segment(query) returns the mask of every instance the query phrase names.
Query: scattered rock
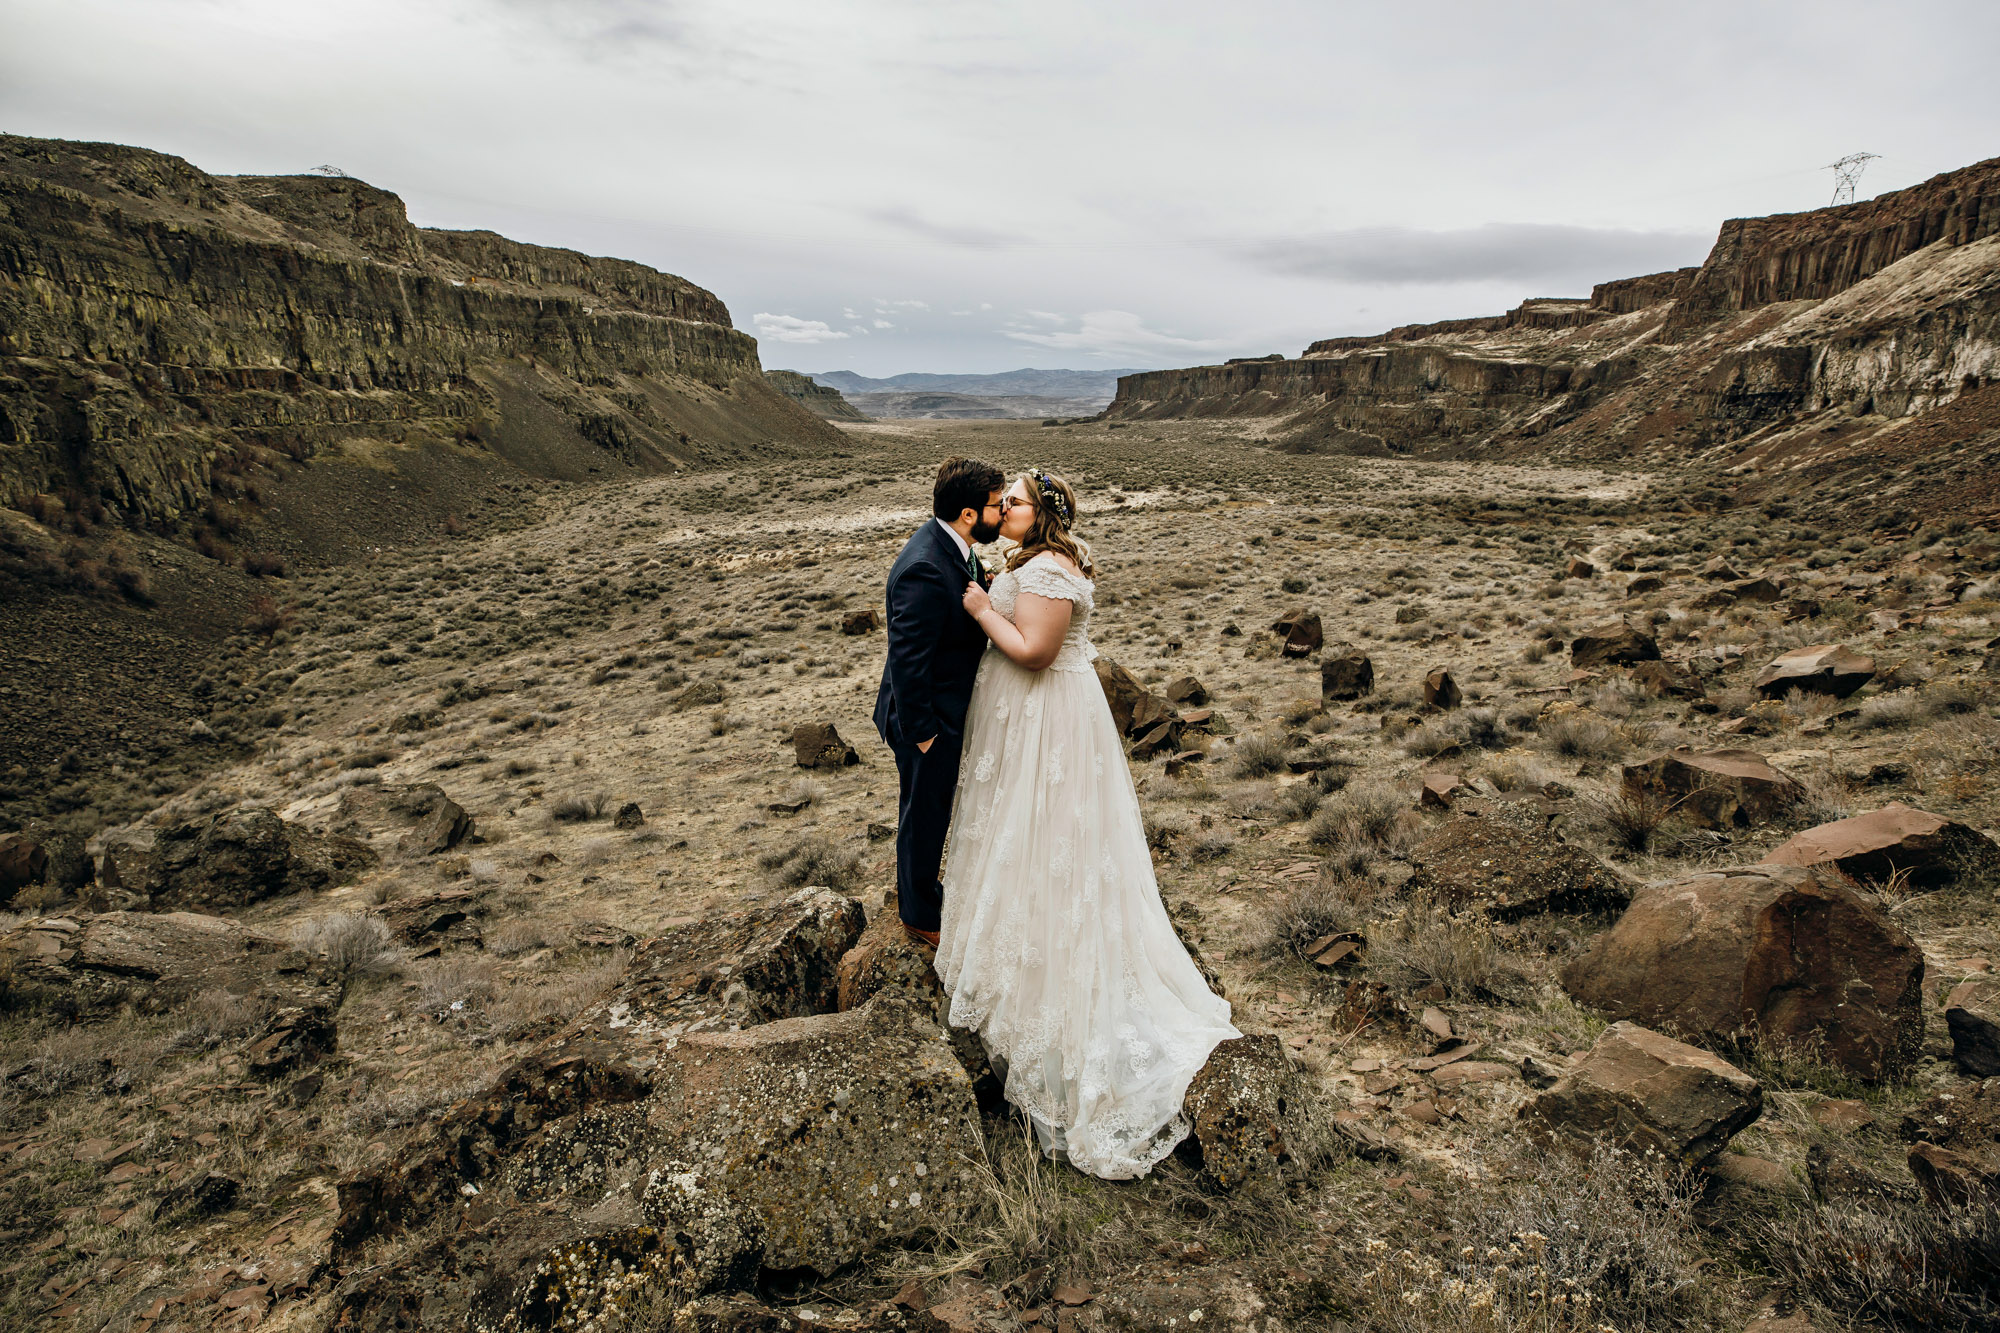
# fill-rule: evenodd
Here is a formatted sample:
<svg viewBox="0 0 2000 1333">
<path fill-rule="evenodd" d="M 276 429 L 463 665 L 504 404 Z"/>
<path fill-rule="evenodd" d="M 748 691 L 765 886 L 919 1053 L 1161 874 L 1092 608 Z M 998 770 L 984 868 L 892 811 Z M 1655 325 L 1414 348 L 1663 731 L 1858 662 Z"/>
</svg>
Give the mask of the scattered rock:
<svg viewBox="0 0 2000 1333">
<path fill-rule="evenodd" d="M 1285 615 L 1273 624 L 1272 631 L 1284 637 L 1283 655 L 1287 657 L 1305 657 L 1319 651 L 1323 645 L 1323 632 L 1320 615 L 1302 608 Z"/>
<path fill-rule="evenodd" d="M 893 839 L 896 835 L 896 829 L 894 825 L 880 822 L 870 822 L 866 827 L 865 833 L 868 842 L 875 843 Z"/>
<path fill-rule="evenodd" d="M 1200 680 L 1192 676 L 1184 676 L 1169 682 L 1162 690 L 1167 701 L 1177 706 L 1200 707 L 1210 702 L 1210 693 Z"/>
<path fill-rule="evenodd" d="M 1952 989 L 1945 1001 L 1944 1014 L 1952 1042 L 1954 1061 L 1961 1073 L 1976 1078 L 2000 1077 L 2000 977 L 1987 973 L 1967 979 Z"/>
<path fill-rule="evenodd" d="M 1327 650 L 1321 661 L 1321 694 L 1323 702 L 1351 700 L 1373 692 L 1374 670 L 1371 658 L 1352 644 L 1340 643 Z"/>
<path fill-rule="evenodd" d="M 1780 599 L 1781 593 L 1776 585 L 1764 578 L 1751 578 L 1731 582 L 1707 592 L 1692 602 L 1692 608 L 1700 610 L 1719 610 L 1745 602 L 1774 603 Z"/>
<path fill-rule="evenodd" d="M 1586 854 L 1565 844 L 1554 832 L 1490 814 L 1451 819 L 1408 855 L 1414 870 L 1404 887 L 1407 893 L 1434 895 L 1456 908 L 1475 908 L 1498 920 L 1510 921 L 1538 913 L 1616 910 L 1630 900 L 1631 890 L 1623 879 Z"/>
<path fill-rule="evenodd" d="M 414 897 L 393 899 L 375 909 L 398 941 L 410 947 L 417 957 L 433 956 L 450 946 L 483 947 L 483 932 L 476 914 L 481 910 L 481 895 L 473 890 L 453 889 Z"/>
<path fill-rule="evenodd" d="M 432 809 L 419 823 L 417 828 L 403 838 L 403 845 L 424 855 L 435 855 L 454 848 L 472 834 L 474 823 L 472 817 L 457 803 L 439 793 L 439 797 Z"/>
<path fill-rule="evenodd" d="M 1462 693 L 1447 667 L 1432 668 L 1426 675 L 1422 687 L 1423 702 L 1428 707 L 1439 709 L 1455 709 L 1462 701 Z"/>
<path fill-rule="evenodd" d="M 1617 1022 L 1604 1031 L 1586 1054 L 1555 1085 L 1522 1108 L 1521 1117 L 1556 1130 L 1599 1136 L 1639 1150 L 1652 1149 L 1672 1159 L 1693 1162 L 1711 1159 L 1762 1112 L 1762 1095 L 1759 1083 L 1716 1056 L 1630 1022 Z"/>
<path fill-rule="evenodd" d="M 1789 624 L 1819 617 L 1823 611 L 1823 606 L 1819 599 L 1807 596 L 1793 596 L 1785 600 L 1781 610 L 1785 623 Z"/>
<path fill-rule="evenodd" d="M 859 764 L 860 758 L 855 749 L 840 737 L 831 722 L 804 723 L 795 727 L 792 738 L 797 766 L 809 769 L 836 769 Z"/>
<path fill-rule="evenodd" d="M 1626 583 L 1625 594 L 1628 598 L 1659 591 L 1665 587 L 1665 580 L 1657 574 L 1637 574 Z"/>
<path fill-rule="evenodd" d="M 42 882 L 62 891 L 74 891 L 90 885 L 95 881 L 94 863 L 86 848 L 86 838 L 73 829 L 60 826 L 45 820 L 30 819 L 23 826 L 21 832 L 41 848 L 47 859 Z M 4 897 L 4 889 L 0 887 L 0 898 Z"/>
<path fill-rule="evenodd" d="M 198 820 L 165 828 L 157 836 L 146 887 L 155 908 L 169 910 L 191 908 L 241 908 L 269 897 L 320 889 L 344 881 L 374 858 L 363 844 L 341 835 L 322 835 L 283 820 L 269 809 L 245 806 L 228 809 L 205 821 Z"/>
<path fill-rule="evenodd" d="M 1782 654 L 1766 666 L 1754 680 L 1753 686 L 1768 699 L 1781 699 L 1793 689 L 1840 698 L 1848 697 L 1864 686 L 1876 674 L 1874 660 L 1839 645 L 1814 645 Z"/>
<path fill-rule="evenodd" d="M 1711 1178 L 1735 1189 L 1771 1194 L 1790 1195 L 1805 1193 L 1801 1182 L 1779 1163 L 1763 1157 L 1731 1152 L 1722 1152 L 1713 1158 L 1707 1169 Z"/>
<path fill-rule="evenodd" d="M 1573 641 L 1570 648 L 1572 667 L 1579 669 L 1596 669 L 1611 666 L 1627 666 L 1642 661 L 1659 659 L 1661 655 L 1655 637 L 1631 623 L 1620 621 L 1590 630 Z"/>
<path fill-rule="evenodd" d="M 1700 828 L 1723 829 L 1761 825 L 1782 816 L 1802 799 L 1805 791 L 1796 781 L 1772 768 L 1761 754 L 1747 750 L 1697 751 L 1680 748 L 1622 769 L 1623 786 L 1629 797 L 1649 796 L 1686 822 Z"/>
<path fill-rule="evenodd" d="M 1129 751 L 1134 759 L 1146 760 L 1163 753 L 1178 753 L 1182 748 L 1184 739 L 1182 722 L 1176 717 L 1158 722 L 1134 740 Z"/>
<path fill-rule="evenodd" d="M 613 823 L 614 828 L 623 831 L 627 831 L 640 828 L 645 824 L 645 816 L 637 802 L 628 801 L 621 805 L 614 816 Z"/>
<path fill-rule="evenodd" d="M 1563 970 L 1563 985 L 1574 998 L 1618 1018 L 1666 1027 L 1702 1041 L 1734 1041 L 1753 1028 L 1772 1038 L 1817 1045 L 1820 1056 L 1866 1079 L 1890 1077 L 1909 1067 L 1921 1049 L 1923 957 L 1916 943 L 1874 903 L 1828 869 L 1761 865 L 1700 874 L 1640 890 L 1616 925 L 1599 935 Z"/>
<path fill-rule="evenodd" d="M 841 621 L 841 631 L 843 635 L 852 636 L 864 635 L 880 628 L 881 620 L 879 611 L 875 607 L 847 613 Z"/>
<path fill-rule="evenodd" d="M 1662 660 L 1640 662 L 1631 668 L 1627 674 L 1628 679 L 1651 697 L 1690 700 L 1705 698 L 1706 690 L 1701 678 L 1685 664 Z"/>
<path fill-rule="evenodd" d="M 1579 557 L 1572 557 L 1565 566 L 1564 579 L 1589 579 L 1594 577 L 1597 571 L 1595 566 L 1589 562 Z"/>
<path fill-rule="evenodd" d="M 1466 783 L 1462 775 L 1443 771 L 1433 771 L 1422 774 L 1418 805 L 1423 808 L 1447 809 L 1460 794 L 1474 791 Z"/>
<path fill-rule="evenodd" d="M 1719 556 L 1712 558 L 1697 571 L 1697 576 L 1705 580 L 1719 582 L 1732 582 L 1741 580 L 1744 576 L 1728 563 L 1726 558 Z"/>
<path fill-rule="evenodd" d="M 339 828 L 344 831 L 373 830 L 376 826 L 402 824 L 411 829 L 400 840 L 400 847 L 426 855 L 436 855 L 457 846 L 473 833 L 475 823 L 463 808 L 448 797 L 441 787 L 433 783 L 403 784 L 378 783 L 354 786 L 343 790 L 338 807 Z"/>
<path fill-rule="evenodd" d="M 1178 752 L 1169 757 L 1165 765 L 1165 771 L 1168 777 L 1178 777 L 1186 773 L 1188 769 L 1203 762 L 1207 756 L 1203 751 L 1190 749 Z"/>
<path fill-rule="evenodd" d="M 1821 825 L 1800 833 L 1763 858 L 1765 864 L 1798 865 L 1832 864 L 1854 879 L 1883 883 L 1900 874 L 1919 887 L 1931 888 L 1953 881 L 1964 871 L 2000 865 L 2000 846 L 1971 827 L 1898 802 L 1875 811 Z"/>
</svg>

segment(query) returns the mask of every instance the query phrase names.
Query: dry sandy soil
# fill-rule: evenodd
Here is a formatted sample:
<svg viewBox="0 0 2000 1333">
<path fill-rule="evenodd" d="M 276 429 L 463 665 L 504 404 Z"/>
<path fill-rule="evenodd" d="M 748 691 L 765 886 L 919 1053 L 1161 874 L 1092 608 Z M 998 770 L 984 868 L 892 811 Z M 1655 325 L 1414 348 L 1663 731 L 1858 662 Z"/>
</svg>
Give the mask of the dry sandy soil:
<svg viewBox="0 0 2000 1333">
<path fill-rule="evenodd" d="M 437 782 L 477 820 L 474 841 L 438 858 L 398 850 L 395 829 L 377 833 L 378 863 L 338 889 L 259 903 L 243 919 L 279 933 L 445 888 L 474 891 L 483 943 L 358 970 L 339 1017 L 339 1047 L 306 1088 L 250 1088 L 225 1013 L 181 1012 L 85 1030 L 17 1014 L 0 1026 L 0 1150 L 9 1156 L 0 1324 L 126 1329 L 160 1325 L 317 1327 L 325 1293 L 285 1294 L 258 1266 L 323 1241 L 338 1176 L 384 1157 L 439 1109 L 579 1009 L 617 973 L 620 943 L 693 916 L 827 882 L 878 910 L 893 867 L 894 768 L 869 721 L 881 665 L 881 633 L 842 634 L 845 614 L 879 605 L 886 566 L 927 511 L 930 474 L 949 453 L 1056 468 L 1076 481 L 1098 566 L 1097 647 L 1149 683 L 1198 676 L 1221 722 L 1202 760 L 1169 778 L 1162 757 L 1134 764 L 1165 900 L 1225 982 L 1243 1030 L 1279 1033 L 1334 1104 L 1367 1117 L 1401 1161 L 1337 1160 L 1255 1210 L 1203 1199 L 1175 1164 L 1138 1186 L 1048 1175 L 1034 1226 L 965 1241 L 994 1281 L 1035 1270 L 1158 1292 L 1158 1326 L 1207 1318 L 1240 1327 L 1482 1327 L 1417 1261 L 1497 1239 L 1496 1265 L 1527 1221 L 1592 1228 L 1590 1245 L 1642 1244 L 1681 1284 L 1607 1283 L 1597 1300 L 1534 1327 L 1740 1327 L 1781 1292 L 1778 1234 L 1804 1203 L 1724 1181 L 1651 1209 L 1630 1171 L 1532 1165 L 1513 1118 L 1533 1090 L 1516 1075 L 1442 1083 L 1401 1064 L 1430 1048 L 1414 1017 L 1434 1006 L 1495 1065 L 1562 1064 L 1604 1027 L 1554 982 L 1563 959 L 1603 921 L 1546 917 L 1509 934 L 1408 914 L 1394 902 L 1397 856 L 1447 813 L 1416 810 L 1419 774 L 1443 766 L 1509 790 L 1560 784 L 1565 836 L 1639 880 L 1754 859 L 1803 826 L 1900 799 L 1989 831 L 2000 822 L 2000 722 L 1983 660 L 1998 621 L 1992 539 L 1962 529 L 1874 534 L 1814 529 L 1761 513 L 1701 512 L 1670 479 L 1617 470 L 1283 456 L 1261 447 L 1255 422 L 1067 426 L 929 421 L 845 425 L 848 457 L 539 492 L 535 522 L 289 580 L 272 615 L 212 671 L 220 726 L 250 729 L 254 755 L 165 800 L 147 826 L 254 801 L 310 826 L 338 823 L 344 793 L 376 783 Z M 1828 1098 L 1859 1101 L 1877 1127 L 1958 1081 L 1935 995 L 2000 948 L 1991 883 L 1896 900 L 1893 913 L 1927 951 L 1925 1060 L 1907 1082 L 1867 1086 L 1800 1055 L 1767 1054 L 1765 1114 L 1735 1145 L 1802 1189 L 1808 1151 L 1834 1137 L 1887 1174 L 1901 1167 L 1887 1130 L 1833 1132 L 1814 1113 Z M 1792 820 L 1713 838 L 1667 823 L 1641 853 L 1605 819 L 1620 764 L 1677 744 L 1755 746 L 1813 793 Z M 1541 646 L 1623 614 L 1652 618 L 1669 657 L 1715 659 L 1707 712 L 1602 677 L 1572 684 L 1568 657 Z M 1750 675 L 1785 647 L 1841 641 L 1878 659 L 1858 716 L 1819 725 L 1837 706 L 1798 699 L 1764 713 L 1765 735 L 1725 736 L 1717 728 L 1750 710 Z M 1285 659 L 1271 624 L 1301 606 L 1374 658 L 1375 694 L 1321 708 L 1317 659 Z M 1714 558 L 1814 585 L 1823 614 L 1789 625 L 1775 605 L 1688 611 Z M 202 1222 L 167 1224 L 146 1205 L 161 1183 L 215 1169 L 243 1182 L 239 1206 Z M 1308 936 L 1348 923 L 1368 934 L 1374 1020 L 1356 1027 L 1354 975 L 1320 971 L 1298 953 Z M 953 1260 L 914 1256 L 799 1297 L 825 1312 Z M 861 755 L 857 766 L 807 774 L 793 763 L 793 727 L 830 721 Z M 1447 716 L 1421 709 L 1424 672 L 1451 668 L 1466 704 Z M 1662 591 L 1628 599 L 1617 557 L 1666 578 Z M 1339 755 L 1319 776 L 1288 773 L 1283 756 L 1309 746 Z M 1338 817 L 1373 802 L 1390 813 L 1364 837 Z M 1417 1255 L 1400 1278 L 1368 1246 L 1378 1239 Z M 1597 566 L 1595 578 L 1561 578 L 1573 555 Z"/>
</svg>

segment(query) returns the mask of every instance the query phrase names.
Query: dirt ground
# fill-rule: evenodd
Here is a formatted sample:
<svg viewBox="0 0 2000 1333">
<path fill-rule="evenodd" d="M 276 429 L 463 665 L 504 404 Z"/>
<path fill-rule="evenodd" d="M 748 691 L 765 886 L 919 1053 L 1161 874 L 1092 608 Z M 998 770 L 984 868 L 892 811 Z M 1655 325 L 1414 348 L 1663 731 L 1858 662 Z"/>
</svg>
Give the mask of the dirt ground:
<svg viewBox="0 0 2000 1333">
<path fill-rule="evenodd" d="M 1439 1080 L 1407 1068 L 1428 1047 L 1415 1015 L 1434 1007 L 1495 1066 L 1560 1065 L 1603 1028 L 1555 984 L 1562 960 L 1603 921 L 1549 917 L 1508 934 L 1410 918 L 1394 904 L 1397 857 L 1447 812 L 1418 810 L 1419 777 L 1444 767 L 1508 790 L 1560 786 L 1566 837 L 1638 881 L 1756 859 L 1799 828 L 1899 799 L 1992 832 L 2000 822 L 2000 728 L 1986 655 L 2000 615 L 1992 538 L 1976 530 L 1833 531 L 1753 511 L 1707 511 L 1672 479 L 1632 471 L 1279 455 L 1264 447 L 1258 422 L 1094 424 L 912 421 L 842 424 L 847 456 L 543 492 L 537 521 L 280 581 L 276 608 L 215 669 L 214 726 L 250 736 L 248 757 L 163 800 L 148 825 L 255 801 L 311 826 L 338 822 L 343 794 L 376 783 L 437 783 L 476 819 L 476 840 L 443 857 L 417 856 L 378 836 L 379 863 L 342 888 L 255 905 L 243 919 L 275 932 L 443 889 L 474 891 L 485 944 L 356 974 L 340 1016 L 340 1046 L 298 1106 L 244 1085 L 229 1046 L 185 1014 L 83 1033 L 31 1016 L 4 1020 L 0 1110 L 9 1176 L 0 1322 L 136 1330 L 153 1301 L 198 1287 L 208 1302 L 264 1283 L 248 1308 L 269 1327 L 317 1327 L 325 1295 L 282 1298 L 256 1265 L 322 1241 L 335 1179 L 374 1160 L 609 984 L 623 941 L 690 917 L 828 882 L 877 909 L 892 881 L 896 772 L 869 721 L 882 663 L 881 631 L 842 633 L 845 615 L 880 605 L 886 567 L 926 512 L 935 465 L 954 453 L 1067 474 L 1097 563 L 1096 646 L 1149 684 L 1197 676 L 1218 718 L 1199 759 L 1170 778 L 1163 756 L 1134 764 L 1164 899 L 1226 984 L 1241 1029 L 1278 1034 L 1337 1108 L 1363 1117 L 1400 1160 L 1337 1162 L 1255 1216 L 1196 1195 L 1175 1164 L 1137 1186 L 1057 1178 L 1038 1238 L 971 1245 L 993 1279 L 1053 1267 L 1156 1294 L 1162 1328 L 1206 1308 L 1232 1327 L 1491 1327 L 1392 1291 L 1371 1242 L 1414 1251 L 1523 1224 L 1500 1203 L 1474 1217 L 1472 1184 L 1571 1217 L 1598 1185 L 1506 1186 L 1529 1168 L 1514 1116 L 1534 1090 L 1517 1075 Z M 1865 1086 L 1805 1059 L 1770 1058 L 1764 1116 L 1735 1143 L 1797 1185 L 1829 1133 L 1814 1108 L 1857 1100 L 1877 1127 L 1957 1080 L 1935 994 L 2000 951 L 2000 914 L 1987 884 L 1904 898 L 1892 906 L 1928 958 L 1926 1057 L 1907 1082 Z M 1690 1275 L 1672 1294 L 1536 1327 L 1739 1327 L 1786 1292 L 1762 1232 L 1776 1196 L 1712 1180 L 1656 1245 Z M 1621 765 L 1676 745 L 1754 747 L 1813 793 L 1796 819 L 1710 838 L 1668 823 L 1638 851 L 1606 819 Z M 1624 614 L 1652 620 L 1668 657 L 1713 659 L 1708 709 L 1649 696 L 1605 675 L 1577 681 L 1558 642 Z M 1719 729 L 1751 712 L 1750 676 L 1779 650 L 1838 641 L 1877 658 L 1877 680 L 1843 708 L 1794 698 L 1742 735 Z M 1374 660 L 1375 694 L 1321 707 L 1318 658 L 1284 658 L 1273 622 L 1302 607 Z M 243 1206 L 206 1224 L 171 1227 L 138 1214 L 149 1180 L 224 1167 L 244 1179 Z M 1691 611 L 1716 556 L 1747 574 L 1788 575 L 1823 601 L 1820 617 L 1789 624 L 1776 604 Z M 1303 936 L 1347 921 L 1370 937 L 1365 972 L 1337 974 L 1306 961 Z M 801 771 L 790 738 L 801 722 L 832 722 L 861 760 L 840 770 Z M 948 1259 L 897 1260 L 801 1298 L 831 1308 Z M 1465 695 L 1449 716 L 1422 709 L 1422 680 L 1446 666 Z M 107 1136 L 140 1142 L 124 1175 L 86 1150 Z M 1336 816 L 1374 802 L 1390 818 L 1358 841 Z M 124 1092 L 72 1071 L 101 1058 L 134 1075 Z M 1887 1133 L 1849 1134 L 1867 1161 L 1900 1162 Z M 1291 773 L 1282 756 L 1306 747 L 1336 756 L 1317 773 Z M 1389 1324 L 1391 1295 L 1433 1322 Z M 1659 573 L 1661 591 L 1626 597 L 1629 577 Z M 1357 974 L 1385 997 L 1356 1014 Z M 153 1318 L 194 1320 L 193 1299 Z"/>
</svg>

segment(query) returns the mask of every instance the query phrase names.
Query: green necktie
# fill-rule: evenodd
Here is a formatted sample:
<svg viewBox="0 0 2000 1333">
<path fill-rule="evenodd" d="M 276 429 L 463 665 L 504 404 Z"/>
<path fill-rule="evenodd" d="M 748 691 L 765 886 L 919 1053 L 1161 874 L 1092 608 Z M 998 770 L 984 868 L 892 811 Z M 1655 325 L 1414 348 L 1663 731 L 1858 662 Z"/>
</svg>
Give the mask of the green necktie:
<svg viewBox="0 0 2000 1333">
<path fill-rule="evenodd" d="M 968 550 L 966 557 L 966 566 L 969 578 L 975 584 L 980 582 L 980 568 L 976 557 Z"/>
</svg>

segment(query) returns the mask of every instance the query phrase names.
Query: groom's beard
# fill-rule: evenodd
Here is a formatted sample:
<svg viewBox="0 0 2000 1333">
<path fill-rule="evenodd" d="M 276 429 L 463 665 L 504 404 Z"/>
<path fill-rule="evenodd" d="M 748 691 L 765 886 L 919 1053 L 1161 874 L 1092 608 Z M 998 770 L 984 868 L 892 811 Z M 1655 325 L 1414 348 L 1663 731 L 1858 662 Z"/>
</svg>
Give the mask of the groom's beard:
<svg viewBox="0 0 2000 1333">
<path fill-rule="evenodd" d="M 971 529 L 970 540 L 976 544 L 984 544 L 994 541 L 999 535 L 1001 526 L 997 523 L 989 524 L 977 520 Z"/>
</svg>

